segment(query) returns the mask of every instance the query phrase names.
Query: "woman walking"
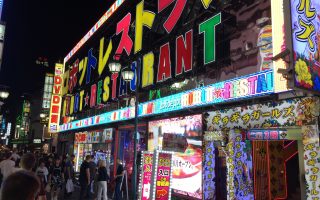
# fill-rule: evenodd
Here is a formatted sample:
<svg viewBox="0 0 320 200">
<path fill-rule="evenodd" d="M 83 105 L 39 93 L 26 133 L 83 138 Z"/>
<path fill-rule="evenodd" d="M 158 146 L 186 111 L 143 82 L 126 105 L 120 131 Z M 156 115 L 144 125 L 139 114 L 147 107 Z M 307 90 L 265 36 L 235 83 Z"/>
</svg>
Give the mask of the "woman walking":
<svg viewBox="0 0 320 200">
<path fill-rule="evenodd" d="M 46 185 L 48 182 L 48 177 L 49 173 L 47 167 L 46 168 L 44 160 L 40 160 L 39 163 L 40 163 L 38 168 L 36 170 L 36 174 L 39 178 L 40 182 L 40 191 L 38 195 L 38 199 L 36 200 L 46 200 L 46 193 L 45 189 Z"/>
<path fill-rule="evenodd" d="M 63 185 L 64 176 L 63 169 L 61 165 L 61 161 L 59 157 L 57 157 L 54 162 L 53 166 L 50 168 L 49 183 L 51 183 L 51 200 L 57 200 Z"/>
<path fill-rule="evenodd" d="M 110 179 L 108 173 L 106 166 L 106 161 L 102 160 L 99 160 L 98 174 L 97 181 L 98 189 L 97 200 L 101 200 L 101 197 L 104 200 L 108 200 L 107 193 L 107 182 Z"/>
</svg>

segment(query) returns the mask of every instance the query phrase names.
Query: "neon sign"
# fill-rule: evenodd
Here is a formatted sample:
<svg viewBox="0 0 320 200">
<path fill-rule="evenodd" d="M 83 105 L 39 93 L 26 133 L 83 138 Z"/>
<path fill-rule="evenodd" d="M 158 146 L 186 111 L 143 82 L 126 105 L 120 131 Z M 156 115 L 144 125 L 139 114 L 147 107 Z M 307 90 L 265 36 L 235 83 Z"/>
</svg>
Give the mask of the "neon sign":
<svg viewBox="0 0 320 200">
<path fill-rule="evenodd" d="M 272 130 L 268 129 L 264 130 L 263 129 L 259 130 L 258 129 L 256 130 L 251 130 L 247 132 L 247 139 L 250 140 L 282 140 L 286 140 L 287 132 L 286 130 Z"/>
<path fill-rule="evenodd" d="M 81 128 L 89 127 L 97 125 L 106 124 L 121 121 L 132 119 L 134 118 L 135 114 L 135 108 L 133 107 L 129 107 L 127 108 L 126 108 L 109 112 L 99 115 L 87 118 L 81 120 L 77 120 L 72 122 L 61 125 L 60 126 L 60 132 L 69 130 L 73 130 Z"/>
<path fill-rule="evenodd" d="M 186 109 L 190 108 L 210 105 L 244 98 L 254 97 L 266 95 L 274 93 L 273 78 L 273 71 L 269 70 L 246 76 L 213 84 L 205 87 L 187 91 L 162 98 L 144 103 L 138 104 L 138 117 L 143 117 L 158 114 Z M 61 125 L 60 127 L 60 131 L 72 130 L 92 126 L 111 123 L 121 121 L 132 119 L 135 117 L 134 106 L 126 108 L 79 120 Z"/>
<path fill-rule="evenodd" d="M 187 21 L 182 15 L 188 5 L 187 0 L 177 1 L 175 6 L 170 14 L 161 28 L 167 33 L 175 37 L 175 40 L 167 40 L 161 43 L 161 44 L 153 41 L 147 42 L 148 37 L 143 37 L 144 32 L 148 32 L 150 39 L 159 33 L 152 31 L 154 25 L 162 21 L 162 18 L 156 15 L 170 9 L 173 2 L 166 2 L 158 0 L 158 7 L 157 11 L 153 11 L 145 9 L 147 2 L 142 0 L 142 1 L 135 3 L 135 17 L 131 12 L 127 12 L 120 20 L 112 25 L 103 32 L 100 42 L 93 42 L 92 46 L 78 54 L 77 57 L 70 59 L 74 54 L 94 33 L 101 25 L 105 21 L 98 22 L 68 55 L 65 59 L 65 66 L 67 70 L 64 75 L 65 86 L 63 90 L 63 108 L 62 117 L 66 117 L 80 113 L 86 109 L 93 109 L 109 102 L 115 101 L 124 96 L 130 91 L 134 91 L 136 87 L 146 88 L 156 84 L 161 84 L 171 79 L 181 77 L 194 70 L 195 62 L 202 67 L 213 63 L 221 57 L 216 51 L 216 38 L 224 32 L 217 30 L 221 30 L 222 14 L 218 13 L 201 17 L 195 26 L 182 31 L 178 25 L 180 20 Z M 141 73 L 141 85 L 136 85 L 136 81 L 137 75 L 130 83 L 130 88 L 119 73 L 111 73 L 107 67 L 112 59 L 119 60 L 125 54 L 130 57 L 136 55 L 140 55 L 134 59 L 132 63 L 128 63 L 133 71 L 137 73 Z M 113 13 L 125 0 L 118 0 L 111 9 Z M 204 50 L 195 52 L 195 46 L 198 46 Z M 136 25 L 134 31 L 130 28 L 133 23 Z M 141 70 L 137 72 L 139 64 Z M 142 54 L 137 54 L 142 51 L 146 52 Z M 223 39 L 220 43 L 226 43 Z M 102 19 L 106 20 L 109 16 Z"/>
<path fill-rule="evenodd" d="M 139 107 L 139 116 L 145 116 L 181 110 L 187 108 L 195 107 L 219 103 L 239 99 L 270 94 L 274 92 L 273 75 L 273 70 L 268 70 L 270 71 L 265 71 L 239 78 L 217 83 L 204 87 L 169 96 L 156 100 L 140 104 Z"/>
<path fill-rule="evenodd" d="M 90 30 L 77 44 L 68 54 L 64 59 L 64 63 L 65 63 L 81 48 L 91 37 L 109 18 L 122 4 L 125 0 L 116 0 L 115 2 L 106 12 L 99 20 Z M 1 1 L 0 1 L 1 4 L 3 2 Z"/>
<path fill-rule="evenodd" d="M 51 101 L 50 111 L 49 120 L 49 131 L 52 132 L 58 132 L 60 117 L 61 103 L 62 99 L 61 95 L 62 93 L 63 79 L 62 77 L 63 73 L 63 65 L 61 64 L 56 64 L 55 68 L 55 72 L 53 89 Z"/>
</svg>

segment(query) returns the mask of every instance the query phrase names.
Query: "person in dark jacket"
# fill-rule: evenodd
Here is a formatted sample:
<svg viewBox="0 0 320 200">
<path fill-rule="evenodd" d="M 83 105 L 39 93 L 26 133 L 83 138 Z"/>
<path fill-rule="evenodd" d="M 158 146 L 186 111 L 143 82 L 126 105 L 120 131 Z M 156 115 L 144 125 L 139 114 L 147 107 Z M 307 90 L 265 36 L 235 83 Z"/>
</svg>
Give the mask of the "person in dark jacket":
<svg viewBox="0 0 320 200">
<path fill-rule="evenodd" d="M 90 192 L 90 179 L 91 181 L 90 174 L 90 166 L 89 164 L 91 160 L 91 156 L 90 155 L 86 155 L 84 163 L 83 161 L 80 168 L 80 172 L 79 179 L 81 189 L 80 190 L 80 196 L 79 200 L 82 200 L 88 197 L 88 193 Z"/>
<path fill-rule="evenodd" d="M 108 200 L 107 193 L 107 183 L 109 180 L 110 179 L 109 176 L 106 166 L 106 161 L 102 160 L 99 160 L 99 166 L 98 171 L 97 184 L 98 188 L 97 199 L 100 200 L 101 200 L 101 197 L 104 200 Z"/>
<path fill-rule="evenodd" d="M 120 200 L 122 199 L 121 190 L 121 186 L 124 173 L 124 169 L 120 159 L 117 159 L 117 163 L 118 167 L 117 168 L 117 172 L 115 178 L 116 182 L 115 193 L 115 200 Z"/>
</svg>

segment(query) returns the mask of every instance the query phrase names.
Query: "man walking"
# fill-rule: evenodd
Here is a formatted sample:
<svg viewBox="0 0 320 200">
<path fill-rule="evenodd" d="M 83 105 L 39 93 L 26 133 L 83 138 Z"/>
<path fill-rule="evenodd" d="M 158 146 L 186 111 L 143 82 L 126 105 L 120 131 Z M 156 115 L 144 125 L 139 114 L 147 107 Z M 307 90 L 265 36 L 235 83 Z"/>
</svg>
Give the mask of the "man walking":
<svg viewBox="0 0 320 200">
<path fill-rule="evenodd" d="M 117 159 L 117 166 L 118 164 L 117 171 L 115 179 L 116 177 L 115 197 L 115 200 L 120 200 L 122 199 L 121 190 L 121 184 L 124 173 L 124 169 L 120 159 Z"/>
<path fill-rule="evenodd" d="M 88 195 L 90 191 L 90 179 L 91 181 L 90 174 L 90 164 L 89 164 L 91 160 L 91 156 L 89 155 L 88 154 L 85 158 L 85 162 L 84 160 L 82 164 L 81 163 L 79 179 L 81 189 L 80 190 L 80 200 L 83 200 L 88 197 Z"/>
</svg>

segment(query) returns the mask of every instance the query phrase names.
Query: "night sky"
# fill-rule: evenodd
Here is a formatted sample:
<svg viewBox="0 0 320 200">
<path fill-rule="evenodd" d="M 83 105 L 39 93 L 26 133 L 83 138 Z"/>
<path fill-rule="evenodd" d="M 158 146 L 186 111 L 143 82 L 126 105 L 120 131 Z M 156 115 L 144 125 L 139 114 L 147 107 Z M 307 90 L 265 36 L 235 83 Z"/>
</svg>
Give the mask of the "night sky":
<svg viewBox="0 0 320 200">
<path fill-rule="evenodd" d="M 49 61 L 49 68 L 53 72 L 55 62 L 60 61 L 62 62 L 64 58 L 77 43 L 91 28 L 116 0 L 19 0 L 4 0 L 2 19 L 6 24 L 6 28 L 3 59 L 0 74 L 0 84 L 6 85 L 10 87 L 10 95 L 7 103 L 12 114 L 11 119 L 16 117 L 16 113 L 20 106 L 21 95 L 28 93 L 32 95 L 36 92 L 40 93 L 44 84 L 44 75 L 45 67 L 36 65 L 35 61 L 39 57 L 46 57 Z M 226 50 L 228 55 L 230 49 L 227 45 L 222 52 Z M 249 62 L 245 60 L 240 62 Z"/>
<path fill-rule="evenodd" d="M 65 56 L 87 32 L 103 14 L 114 1 L 112 0 L 53 0 L 4 0 L 2 20 L 6 22 L 5 44 L 4 48 L 3 61 L 0 73 L 0 83 L 10 87 L 10 97 L 7 102 L 13 106 L 19 97 L 24 93 L 33 93 L 43 87 L 43 74 L 44 68 L 35 64 L 36 59 L 40 56 L 48 58 L 50 66 L 53 72 L 54 63 L 60 59 L 62 61 Z"/>
</svg>

